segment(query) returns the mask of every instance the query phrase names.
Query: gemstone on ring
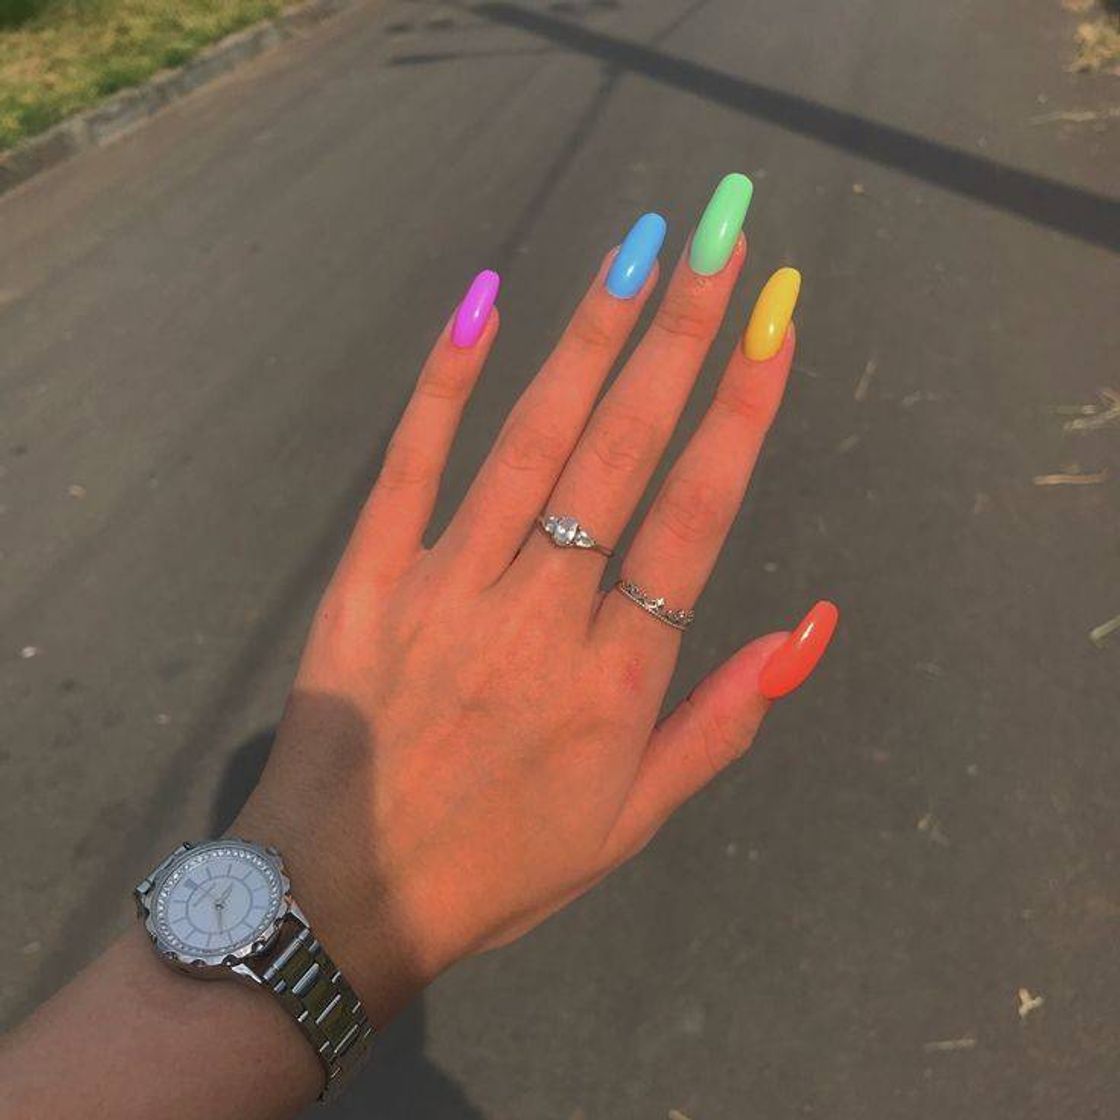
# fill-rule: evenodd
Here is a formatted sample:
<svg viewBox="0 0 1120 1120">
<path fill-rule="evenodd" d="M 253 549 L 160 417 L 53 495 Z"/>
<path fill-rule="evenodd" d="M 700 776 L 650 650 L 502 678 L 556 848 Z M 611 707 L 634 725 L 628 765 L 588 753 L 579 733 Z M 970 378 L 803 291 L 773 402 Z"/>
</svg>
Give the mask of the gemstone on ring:
<svg viewBox="0 0 1120 1120">
<path fill-rule="evenodd" d="M 549 517 L 546 527 L 554 543 L 561 547 L 568 546 L 574 543 L 579 533 L 580 525 L 576 518 L 569 516 Z"/>
<path fill-rule="evenodd" d="M 537 522 L 538 526 L 549 538 L 554 545 L 561 548 L 575 548 L 595 551 L 607 557 L 613 555 L 612 550 L 598 543 L 591 534 L 583 528 L 577 518 L 567 515 L 550 515 L 541 515 Z"/>
</svg>

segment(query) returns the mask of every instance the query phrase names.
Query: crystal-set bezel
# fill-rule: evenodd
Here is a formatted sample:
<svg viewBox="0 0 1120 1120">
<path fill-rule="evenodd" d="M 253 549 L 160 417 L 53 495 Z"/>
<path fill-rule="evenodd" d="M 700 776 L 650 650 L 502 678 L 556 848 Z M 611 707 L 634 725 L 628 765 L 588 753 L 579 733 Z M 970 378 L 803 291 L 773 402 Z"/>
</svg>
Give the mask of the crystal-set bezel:
<svg viewBox="0 0 1120 1120">
<path fill-rule="evenodd" d="M 278 854 L 247 842 L 229 838 L 190 846 L 185 846 L 154 879 L 148 892 L 136 894 L 145 919 L 145 927 L 158 952 L 171 962 L 195 972 L 235 963 L 262 951 L 275 937 L 282 919 L 292 907 L 289 882 Z M 188 945 L 175 934 L 166 920 L 168 890 L 192 869 L 223 856 L 255 865 L 269 883 L 269 916 L 259 924 L 248 939 L 233 947 L 210 953 Z"/>
<path fill-rule="evenodd" d="M 663 597 L 649 595 L 636 584 L 631 581 L 623 579 L 616 584 L 617 589 L 643 609 L 673 627 L 682 631 L 692 624 L 696 616 L 694 610 L 685 608 L 670 608 Z"/>
</svg>

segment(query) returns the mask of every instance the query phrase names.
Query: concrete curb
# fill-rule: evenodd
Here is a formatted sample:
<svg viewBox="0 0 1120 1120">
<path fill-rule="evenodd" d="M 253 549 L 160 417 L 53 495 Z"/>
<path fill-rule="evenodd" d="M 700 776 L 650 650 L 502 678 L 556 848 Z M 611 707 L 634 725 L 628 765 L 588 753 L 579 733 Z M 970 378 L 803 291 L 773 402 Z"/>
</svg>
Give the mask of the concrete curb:
<svg viewBox="0 0 1120 1120">
<path fill-rule="evenodd" d="M 179 99 L 255 57 L 350 6 L 353 0 L 305 0 L 270 20 L 232 34 L 205 49 L 178 69 L 160 72 L 140 86 L 130 88 L 58 124 L 0 156 L 0 194 L 88 148 L 103 145 Z"/>
</svg>

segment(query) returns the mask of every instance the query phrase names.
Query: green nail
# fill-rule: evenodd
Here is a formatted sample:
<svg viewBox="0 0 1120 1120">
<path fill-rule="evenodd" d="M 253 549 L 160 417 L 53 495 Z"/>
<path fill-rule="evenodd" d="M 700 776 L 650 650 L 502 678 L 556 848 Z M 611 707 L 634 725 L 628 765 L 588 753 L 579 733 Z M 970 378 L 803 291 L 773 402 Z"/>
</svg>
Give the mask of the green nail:
<svg viewBox="0 0 1120 1120">
<path fill-rule="evenodd" d="M 692 239 L 689 260 L 692 270 L 701 275 L 714 275 L 722 269 L 731 257 L 752 198 L 753 186 L 749 178 L 739 172 L 725 175 L 715 190 L 703 213 Z"/>
</svg>

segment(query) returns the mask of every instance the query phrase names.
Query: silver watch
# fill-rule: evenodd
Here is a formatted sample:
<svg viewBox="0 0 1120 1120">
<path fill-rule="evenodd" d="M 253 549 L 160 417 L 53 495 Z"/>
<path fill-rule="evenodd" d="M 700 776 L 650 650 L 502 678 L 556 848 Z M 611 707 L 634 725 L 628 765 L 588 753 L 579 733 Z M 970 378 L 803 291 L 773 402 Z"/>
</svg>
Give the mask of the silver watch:
<svg viewBox="0 0 1120 1120">
<path fill-rule="evenodd" d="M 181 844 L 134 889 L 138 910 L 157 953 L 172 967 L 199 978 L 233 977 L 270 991 L 295 1021 L 320 1058 L 327 1076 L 321 1100 L 331 1098 L 368 1051 L 372 1030 L 359 999 L 315 937 L 294 898 L 278 851 L 236 838 Z"/>
</svg>

